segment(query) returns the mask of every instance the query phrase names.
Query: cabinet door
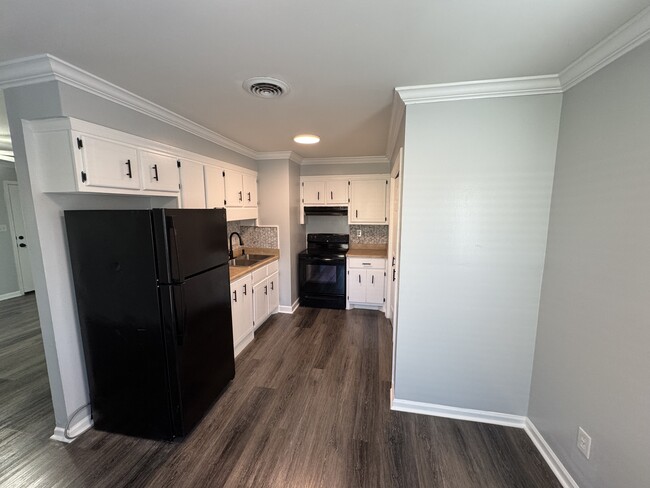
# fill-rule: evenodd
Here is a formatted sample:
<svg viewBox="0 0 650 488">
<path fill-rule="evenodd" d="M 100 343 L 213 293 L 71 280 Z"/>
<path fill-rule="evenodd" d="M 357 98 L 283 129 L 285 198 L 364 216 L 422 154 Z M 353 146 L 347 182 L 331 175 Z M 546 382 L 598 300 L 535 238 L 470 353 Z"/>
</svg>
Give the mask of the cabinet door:
<svg viewBox="0 0 650 488">
<path fill-rule="evenodd" d="M 241 304 L 240 317 L 242 328 L 245 332 L 244 336 L 248 334 L 254 330 L 253 317 L 253 311 L 254 307 L 253 302 L 252 281 L 249 275 L 243 281 L 240 287 Z"/>
<path fill-rule="evenodd" d="M 199 163 L 187 160 L 182 160 L 180 170 L 181 192 L 181 198 L 182 208 L 206 208 L 204 176 L 203 169 L 203 165 Z"/>
<path fill-rule="evenodd" d="M 152 190 L 178 193 L 179 189 L 179 171 L 177 165 L 177 158 L 172 156 L 155 153 L 147 151 L 139 151 L 140 165 L 142 173 L 143 188 L 146 190 Z"/>
<path fill-rule="evenodd" d="M 348 290 L 348 298 L 350 302 L 361 303 L 365 302 L 366 298 L 366 270 L 360 269 L 349 269 Z"/>
<path fill-rule="evenodd" d="M 242 298 L 239 285 L 239 282 L 234 282 L 230 284 L 231 296 L 231 311 L 232 317 L 233 339 L 233 344 L 235 348 L 244 336 L 244 330 L 242 318 Z"/>
<path fill-rule="evenodd" d="M 124 144 L 98 138 L 91 136 L 77 134 L 82 142 L 82 158 L 86 179 L 86 186 L 133 189 L 140 189 L 140 177 L 137 159 L 137 151 L 135 147 Z"/>
<path fill-rule="evenodd" d="M 246 207 L 257 207 L 257 179 L 256 175 L 243 174 L 243 205 Z"/>
<path fill-rule="evenodd" d="M 206 208 L 223 208 L 225 205 L 225 189 L 223 169 L 213 166 L 207 165 L 204 167 L 205 187 Z"/>
<path fill-rule="evenodd" d="M 279 306 L 279 276 L 277 272 L 268 277 L 268 283 L 269 303 L 268 307 L 269 313 L 273 313 Z"/>
<path fill-rule="evenodd" d="M 377 304 L 383 304 L 384 300 L 384 287 L 385 281 L 384 270 L 367 269 L 366 272 L 366 303 Z"/>
<path fill-rule="evenodd" d="M 320 205 L 325 204 L 325 181 L 303 181 L 303 205 Z"/>
<path fill-rule="evenodd" d="M 253 309 L 254 317 L 253 315 L 255 329 L 259 327 L 265 320 L 269 313 L 268 309 L 269 305 L 268 286 L 268 280 L 264 279 L 253 287 Z"/>
<path fill-rule="evenodd" d="M 231 302 L 233 322 L 233 338 L 235 349 L 241 342 L 241 341 L 253 331 L 253 306 L 250 285 L 251 280 L 249 275 L 231 284 Z"/>
<path fill-rule="evenodd" d="M 326 204 L 348 204 L 348 180 L 331 180 L 326 182 Z"/>
<path fill-rule="evenodd" d="M 386 210 L 387 196 L 387 190 L 388 186 L 385 180 L 352 180 L 350 186 L 350 210 L 349 215 L 351 223 L 383 223 L 387 222 Z"/>
<path fill-rule="evenodd" d="M 225 198 L 227 207 L 239 207 L 243 206 L 243 183 L 242 174 L 238 172 L 230 170 L 225 170 Z"/>
</svg>

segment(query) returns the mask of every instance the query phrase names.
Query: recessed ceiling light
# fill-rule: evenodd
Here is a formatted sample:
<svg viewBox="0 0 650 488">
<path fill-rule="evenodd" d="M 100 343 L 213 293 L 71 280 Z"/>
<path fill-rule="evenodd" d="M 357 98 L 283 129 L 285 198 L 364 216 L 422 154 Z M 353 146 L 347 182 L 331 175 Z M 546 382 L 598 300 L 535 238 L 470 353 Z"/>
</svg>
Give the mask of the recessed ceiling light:
<svg viewBox="0 0 650 488">
<path fill-rule="evenodd" d="M 319 142 L 320 141 L 320 137 L 316 135 L 308 134 L 303 134 L 295 136 L 293 140 L 297 143 L 304 144 L 314 144 Z"/>
</svg>

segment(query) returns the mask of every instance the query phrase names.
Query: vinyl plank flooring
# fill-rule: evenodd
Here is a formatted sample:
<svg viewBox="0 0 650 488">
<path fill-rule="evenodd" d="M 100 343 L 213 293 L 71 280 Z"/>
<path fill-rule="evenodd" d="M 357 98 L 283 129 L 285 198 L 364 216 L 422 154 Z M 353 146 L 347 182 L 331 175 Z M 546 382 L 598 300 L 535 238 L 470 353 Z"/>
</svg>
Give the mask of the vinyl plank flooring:
<svg viewBox="0 0 650 488">
<path fill-rule="evenodd" d="M 42 359 L 37 359 L 33 352 L 38 350 L 38 324 L 33 301 L 29 310 L 29 301 L 0 308 L 0 318 L 22 324 L 25 330 L 0 331 L 0 336 L 7 339 L 5 348 L 0 344 L 0 366 L 27 352 L 32 359 L 20 367 L 8 367 L 6 377 L 0 373 L 0 395 L 15 390 L 13 407 L 0 406 L 0 486 L 69 487 L 149 487 L 350 488 L 401 487 L 466 488 L 495 487 L 558 488 L 559 484 L 523 430 L 391 411 L 389 407 L 392 351 L 392 330 L 389 322 L 378 312 L 363 310 L 342 311 L 300 308 L 292 315 L 276 314 L 257 330 L 255 339 L 236 360 L 236 376 L 200 424 L 183 442 L 170 443 L 138 439 L 91 430 L 69 446 L 47 440 L 54 422 L 45 412 L 49 392 Z M 29 398 L 38 399 L 30 409 Z"/>
</svg>

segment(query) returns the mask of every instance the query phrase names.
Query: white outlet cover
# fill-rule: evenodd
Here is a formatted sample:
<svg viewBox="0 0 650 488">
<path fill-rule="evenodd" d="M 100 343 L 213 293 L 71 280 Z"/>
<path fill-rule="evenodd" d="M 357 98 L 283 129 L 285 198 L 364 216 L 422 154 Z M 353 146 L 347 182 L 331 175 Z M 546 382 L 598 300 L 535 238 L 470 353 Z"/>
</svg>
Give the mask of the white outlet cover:
<svg viewBox="0 0 650 488">
<path fill-rule="evenodd" d="M 7 225 L 0 225 L 0 232 L 7 232 L 8 228 L 7 229 Z"/>
<path fill-rule="evenodd" d="M 578 448 L 583 454 L 588 460 L 590 456 L 591 442 L 591 437 L 579 426 L 578 433 L 577 444 Z"/>
<path fill-rule="evenodd" d="M 362 236 L 362 232 L 359 228 L 359 230 L 357 230 L 357 237 L 361 237 Z"/>
</svg>

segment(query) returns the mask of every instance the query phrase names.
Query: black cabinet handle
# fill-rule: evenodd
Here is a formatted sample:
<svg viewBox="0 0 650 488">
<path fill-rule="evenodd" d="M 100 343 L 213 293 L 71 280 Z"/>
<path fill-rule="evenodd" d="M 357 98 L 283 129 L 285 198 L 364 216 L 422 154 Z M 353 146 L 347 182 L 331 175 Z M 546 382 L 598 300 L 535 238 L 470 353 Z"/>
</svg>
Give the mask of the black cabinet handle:
<svg viewBox="0 0 650 488">
<path fill-rule="evenodd" d="M 242 191 L 237 192 L 239 193 L 239 201 L 243 201 L 243 195 Z"/>
<path fill-rule="evenodd" d="M 21 243 L 20 242 L 19 247 L 23 248 L 27 247 L 27 245 L 23 243 Z"/>
<path fill-rule="evenodd" d="M 396 259 L 393 255 L 392 262 L 392 266 L 395 266 L 395 263 Z"/>
<path fill-rule="evenodd" d="M 270 284 L 271 286 L 271 290 L 274 290 L 274 284 L 273 280 Z"/>
<path fill-rule="evenodd" d="M 132 178 L 132 173 L 131 162 L 129 158 L 126 163 L 128 169 L 127 174 L 128 177 L 131 178 Z"/>
<path fill-rule="evenodd" d="M 374 275 L 372 275 L 371 278 L 371 284 L 374 284 Z"/>
<path fill-rule="evenodd" d="M 265 285 L 265 295 L 268 295 L 268 286 Z"/>
<path fill-rule="evenodd" d="M 234 302 L 237 302 L 237 292 L 235 289 L 233 292 L 234 298 Z"/>
<path fill-rule="evenodd" d="M 251 199 L 251 192 L 248 192 L 248 200 L 250 203 Z"/>
<path fill-rule="evenodd" d="M 396 271 L 394 268 L 393 271 L 392 281 L 395 281 L 396 277 Z"/>
<path fill-rule="evenodd" d="M 243 286 L 243 294 L 246 295 L 247 295 L 247 286 L 245 283 Z"/>
<path fill-rule="evenodd" d="M 355 210 L 355 217 L 358 218 L 358 210 Z"/>
<path fill-rule="evenodd" d="M 159 178 L 157 164 L 155 164 L 153 165 L 154 175 L 154 179 L 157 181 L 159 181 Z"/>
<path fill-rule="evenodd" d="M 359 273 L 358 278 L 359 283 L 361 283 L 361 277 Z"/>
<path fill-rule="evenodd" d="M 320 192 L 317 192 L 317 200 L 320 200 Z"/>
<path fill-rule="evenodd" d="M 331 191 L 331 198 L 333 201 L 333 191 Z"/>
</svg>

